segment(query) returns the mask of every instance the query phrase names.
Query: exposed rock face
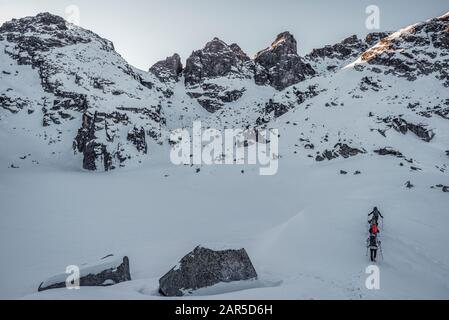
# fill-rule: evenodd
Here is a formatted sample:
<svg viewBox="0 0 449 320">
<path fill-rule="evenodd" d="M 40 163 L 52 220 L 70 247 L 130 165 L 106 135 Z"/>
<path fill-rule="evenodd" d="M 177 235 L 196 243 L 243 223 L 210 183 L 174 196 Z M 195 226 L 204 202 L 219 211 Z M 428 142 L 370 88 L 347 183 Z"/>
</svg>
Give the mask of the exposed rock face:
<svg viewBox="0 0 449 320">
<path fill-rule="evenodd" d="M 0 108 L 7 110 L 12 113 L 17 113 L 25 107 L 32 104 L 30 102 L 21 98 L 17 98 L 15 99 L 6 95 L 2 94 L 1 96 L 0 94 Z"/>
<path fill-rule="evenodd" d="M 321 154 L 316 156 L 315 160 L 317 161 L 330 160 L 337 158 L 341 155 L 344 159 L 350 157 L 365 153 L 367 151 L 356 148 L 351 147 L 348 145 L 344 143 L 338 143 L 334 146 L 333 150 L 327 150 L 327 149 Z"/>
<path fill-rule="evenodd" d="M 107 286 L 116 284 L 122 282 L 131 280 L 129 264 L 129 260 L 126 256 L 117 260 L 111 255 L 102 259 L 100 263 L 96 265 L 91 265 L 86 267 L 80 268 L 79 286 Z M 66 287 L 66 280 L 69 275 L 65 273 L 51 277 L 39 285 L 38 291 L 42 291 L 46 290 Z"/>
<path fill-rule="evenodd" d="M 403 157 L 402 153 L 389 147 L 383 147 L 385 148 L 381 148 L 373 151 L 376 153 L 383 156 L 386 155 L 390 155 L 398 157 L 403 158 Z"/>
<path fill-rule="evenodd" d="M 272 99 L 269 99 L 264 108 L 261 116 L 257 120 L 256 118 L 256 123 L 258 126 L 262 126 L 267 123 L 273 119 L 277 118 L 288 112 L 288 111 L 296 106 L 300 105 L 319 94 L 319 90 L 318 90 L 316 85 L 312 85 L 302 90 L 297 89 L 295 85 L 292 89 L 295 99 L 296 100 L 289 103 L 284 102 L 278 102 Z"/>
<path fill-rule="evenodd" d="M 61 17 L 47 13 L 41 13 L 33 17 L 28 17 L 20 19 L 13 19 L 12 21 L 6 22 L 0 27 L 0 34 L 6 37 L 7 41 L 16 44 L 15 48 L 8 48 L 6 52 L 15 58 L 19 64 L 31 64 L 35 67 L 39 67 L 44 61 L 39 59 L 39 52 L 45 52 L 51 49 L 81 43 L 88 43 L 94 40 L 101 42 L 102 46 L 105 51 L 110 51 L 114 50 L 113 43 L 90 32 L 90 37 L 86 37 L 74 30 L 69 29 L 65 20 Z M 45 37 L 39 37 L 43 30 L 47 36 Z"/>
<path fill-rule="evenodd" d="M 231 89 L 218 85 L 210 83 L 204 83 L 200 86 L 203 90 L 203 93 L 189 92 L 187 94 L 192 97 L 197 99 L 198 103 L 204 108 L 208 111 L 212 113 L 222 108 L 225 103 L 236 101 L 243 95 L 246 90 L 245 88 L 235 89 Z"/>
<path fill-rule="evenodd" d="M 106 145 L 96 141 L 96 135 L 98 127 L 104 125 L 105 127 L 105 131 L 107 131 L 106 118 L 109 116 L 104 113 L 95 112 L 93 116 L 88 113 L 83 114 L 83 125 L 79 130 L 74 142 L 73 148 L 77 151 L 83 154 L 83 167 L 84 169 L 93 171 L 99 169 L 107 171 L 114 168 L 112 164 L 112 155 L 107 149 Z M 124 116 L 121 121 L 128 121 Z M 118 120 L 119 116 L 116 116 L 115 120 Z"/>
<path fill-rule="evenodd" d="M 386 32 L 377 32 L 369 33 L 365 38 L 365 43 L 366 43 L 368 47 L 370 47 L 374 45 L 384 38 L 385 38 L 392 34 L 391 30 Z"/>
<path fill-rule="evenodd" d="M 231 74 L 238 77 L 239 76 L 244 77 L 244 67 L 243 63 L 248 60 L 247 57 L 239 47 L 235 44 L 229 46 L 224 42 L 217 38 L 215 38 L 206 44 L 204 48 L 193 52 L 186 62 L 186 66 L 184 72 L 186 85 L 193 85 L 200 84 L 203 80 L 213 78 L 227 76 Z"/>
<path fill-rule="evenodd" d="M 387 37 L 392 32 L 376 32 L 368 34 L 364 40 L 360 39 L 355 35 L 349 37 L 336 44 L 328 45 L 321 48 L 314 49 L 308 54 L 304 58 L 306 62 L 310 63 L 317 73 L 322 74 L 330 72 L 335 72 L 356 59 L 366 50 L 375 44 L 383 38 Z"/>
<path fill-rule="evenodd" d="M 122 129 L 130 126 L 134 122 L 130 120 L 130 116 L 139 117 L 146 116 L 145 109 L 138 109 L 134 111 L 127 109 L 125 113 L 123 109 L 118 109 L 122 112 L 116 111 L 111 113 L 95 112 L 93 116 L 87 112 L 83 115 L 82 127 L 78 131 L 73 144 L 74 150 L 83 154 L 83 168 L 87 170 L 101 170 L 108 171 L 121 165 L 129 157 L 123 145 L 119 144 L 119 148 L 116 149 L 109 146 L 119 138 L 118 134 Z M 138 128 L 134 126 L 128 133 L 127 139 L 136 149 L 141 154 L 147 154 L 146 132 L 142 127 Z M 157 133 L 149 131 L 149 135 L 154 139 L 158 139 Z M 148 109 L 146 114 L 153 114 Z"/>
<path fill-rule="evenodd" d="M 247 90 L 243 87 L 236 87 L 232 85 L 232 79 L 236 79 L 251 78 L 251 62 L 249 58 L 236 43 L 229 46 L 218 38 L 214 38 L 212 41 L 208 42 L 202 50 L 194 51 L 190 57 L 186 60 L 186 67 L 184 71 L 187 94 L 191 97 L 197 99 L 200 105 L 210 112 L 214 112 L 220 109 L 226 103 L 237 101 L 243 94 Z M 219 85 L 213 82 L 213 78 L 224 77 L 229 84 Z"/>
<path fill-rule="evenodd" d="M 419 124 L 415 124 L 408 122 L 401 118 L 396 118 L 394 119 L 393 120 L 393 128 L 399 132 L 403 134 L 406 134 L 408 130 L 412 132 L 416 135 L 423 140 L 427 142 L 431 141 L 435 135 L 435 133 L 431 130 L 426 129 L 425 125 Z"/>
<path fill-rule="evenodd" d="M 371 65 L 382 66 L 385 74 L 392 74 L 406 78 L 411 81 L 417 80 L 417 76 L 433 74 L 439 79 L 444 81 L 445 86 L 449 86 L 449 30 L 449 14 L 444 14 L 446 15 L 413 25 L 389 36 L 384 38 L 378 43 L 362 54 L 362 60 L 367 62 Z M 444 54 L 438 54 L 438 50 Z M 429 50 L 429 48 L 434 48 L 434 50 Z"/>
<path fill-rule="evenodd" d="M 242 49 L 235 43 L 234 43 L 229 46 L 230 48 L 239 59 L 244 62 L 249 61 L 250 59 Z"/>
<path fill-rule="evenodd" d="M 356 35 L 352 35 L 339 43 L 332 45 L 327 45 L 322 48 L 314 49 L 305 57 L 308 59 L 315 59 L 319 58 L 324 59 L 324 58 L 345 60 L 349 58 L 353 58 L 357 56 L 366 48 L 366 44 L 360 39 Z"/>
<path fill-rule="evenodd" d="M 380 83 L 382 81 L 375 80 L 371 77 L 366 76 L 362 78 L 360 84 L 360 90 L 363 91 L 373 90 L 374 91 L 379 91 L 382 87 Z"/>
<path fill-rule="evenodd" d="M 407 121 L 400 116 L 393 117 L 379 118 L 379 119 L 398 132 L 405 134 L 409 131 L 413 132 L 413 133 L 424 141 L 429 142 L 434 138 L 435 134 L 433 131 L 426 128 L 426 125 L 420 124 L 415 124 Z"/>
<path fill-rule="evenodd" d="M 143 127 L 137 128 L 138 127 L 133 127 L 133 128 L 128 134 L 127 139 L 133 143 L 138 151 L 143 153 L 146 154 L 147 152 L 147 145 L 145 135 L 145 131 Z"/>
<path fill-rule="evenodd" d="M 160 288 L 159 290 L 162 295 L 169 296 L 182 296 L 186 292 L 214 285 L 220 282 L 228 282 L 253 279 L 257 278 L 257 274 L 245 250 L 246 249 L 216 251 L 198 246 L 191 252 L 182 258 L 177 266 L 172 269 L 159 280 Z"/>
<path fill-rule="evenodd" d="M 165 82 L 173 81 L 176 82 L 179 80 L 179 77 L 182 72 L 183 68 L 180 56 L 176 53 L 170 57 L 167 57 L 165 60 L 159 61 L 152 66 L 149 71 L 156 75 L 160 81 Z"/>
<path fill-rule="evenodd" d="M 282 90 L 285 88 L 302 81 L 308 76 L 314 75 L 316 73 L 309 64 L 303 62 L 303 61 L 297 53 L 297 43 L 293 36 L 289 32 L 285 32 L 278 35 L 270 47 L 258 52 L 255 58 L 256 67 L 255 68 L 255 80 L 257 85 L 270 85 L 278 90 Z"/>
</svg>

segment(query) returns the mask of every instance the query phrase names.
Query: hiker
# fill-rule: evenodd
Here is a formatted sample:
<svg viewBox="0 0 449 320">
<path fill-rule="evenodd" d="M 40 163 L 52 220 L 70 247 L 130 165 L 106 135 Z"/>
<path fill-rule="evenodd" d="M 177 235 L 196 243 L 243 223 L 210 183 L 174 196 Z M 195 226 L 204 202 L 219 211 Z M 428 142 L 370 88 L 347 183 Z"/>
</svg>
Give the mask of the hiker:
<svg viewBox="0 0 449 320">
<path fill-rule="evenodd" d="M 379 216 L 383 219 L 383 217 L 379 210 L 378 210 L 376 206 L 375 205 L 372 212 L 368 214 L 368 217 L 372 215 L 372 219 L 370 220 L 369 221 L 370 224 L 375 223 L 377 226 L 378 222 Z"/>
<path fill-rule="evenodd" d="M 379 241 L 376 234 L 370 234 L 369 238 L 367 240 L 367 246 L 370 250 L 370 258 L 372 262 L 376 262 L 377 252 L 378 247 L 379 249 L 380 243 L 380 239 Z"/>
</svg>

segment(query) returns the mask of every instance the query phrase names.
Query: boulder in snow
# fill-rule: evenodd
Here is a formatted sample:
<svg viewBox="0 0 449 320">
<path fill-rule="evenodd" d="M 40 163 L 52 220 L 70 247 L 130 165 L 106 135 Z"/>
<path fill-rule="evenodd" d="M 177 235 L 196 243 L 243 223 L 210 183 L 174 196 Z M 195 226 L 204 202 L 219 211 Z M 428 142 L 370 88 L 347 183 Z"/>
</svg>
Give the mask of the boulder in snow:
<svg viewBox="0 0 449 320">
<path fill-rule="evenodd" d="M 257 278 L 257 274 L 244 248 L 236 250 L 230 249 L 217 251 L 199 246 L 182 258 L 178 264 L 162 277 L 159 280 L 160 287 L 159 292 L 165 296 L 182 296 L 186 292 L 210 286 L 222 282 L 228 282 L 253 279 Z"/>
<path fill-rule="evenodd" d="M 101 259 L 101 262 L 97 264 L 80 267 L 79 273 L 80 279 L 79 286 L 107 286 L 122 282 L 131 280 L 129 265 L 129 260 L 127 256 L 120 258 L 116 258 L 112 255 L 109 255 Z M 47 279 L 39 285 L 38 291 L 42 291 L 50 289 L 61 288 L 66 287 L 66 280 L 70 275 L 66 273 L 62 273 Z"/>
</svg>

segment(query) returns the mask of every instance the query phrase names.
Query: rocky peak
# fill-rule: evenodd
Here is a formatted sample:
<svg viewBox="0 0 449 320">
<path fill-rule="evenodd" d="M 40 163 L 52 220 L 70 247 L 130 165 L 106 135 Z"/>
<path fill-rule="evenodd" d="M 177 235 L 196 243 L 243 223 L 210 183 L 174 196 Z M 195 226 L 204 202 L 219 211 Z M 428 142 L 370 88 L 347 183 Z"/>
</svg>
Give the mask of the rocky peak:
<svg viewBox="0 0 449 320">
<path fill-rule="evenodd" d="M 280 33 L 273 42 L 271 46 L 261 51 L 256 54 L 256 59 L 261 56 L 267 53 L 267 52 L 271 52 L 280 55 L 290 54 L 297 55 L 297 42 L 293 36 L 290 32 L 286 31 L 287 32 Z"/>
<path fill-rule="evenodd" d="M 185 73 L 185 79 L 186 85 L 195 85 L 201 83 L 204 79 L 227 76 L 230 75 L 243 76 L 244 70 L 242 62 L 242 58 L 246 56 L 238 46 L 234 45 L 232 47 L 228 45 L 223 41 L 217 38 L 215 38 L 206 44 L 204 48 L 193 52 L 186 62 Z"/>
<path fill-rule="evenodd" d="M 19 19 L 13 19 L 10 21 L 4 23 L 0 28 L 0 32 L 19 32 L 23 33 L 28 32 L 36 32 L 40 27 L 48 31 L 53 30 L 67 30 L 66 21 L 61 17 L 45 12 L 44 13 L 40 13 L 35 16 L 27 17 Z"/>
<path fill-rule="evenodd" d="M 303 62 L 301 58 L 297 53 L 297 43 L 293 36 L 288 32 L 283 32 L 277 36 L 271 46 L 257 53 L 255 59 L 256 66 L 255 79 L 257 85 L 270 85 L 278 90 L 282 90 L 287 87 L 302 81 L 308 76 L 315 74 L 315 72 L 310 65 Z"/>
<path fill-rule="evenodd" d="M 154 74 L 160 81 L 165 82 L 173 81 L 177 82 L 181 73 L 183 68 L 180 56 L 176 53 L 169 57 L 164 60 L 159 61 L 154 64 L 148 71 Z"/>
<path fill-rule="evenodd" d="M 329 72 L 334 72 L 351 63 L 355 60 L 366 50 L 377 43 L 382 39 L 388 36 L 391 32 L 375 32 L 367 35 L 364 40 L 359 38 L 355 35 L 346 38 L 340 42 L 335 44 L 329 45 L 319 48 L 313 49 L 310 53 L 305 56 L 305 60 L 311 64 L 318 74 L 325 74 Z"/>
<path fill-rule="evenodd" d="M 382 67 L 385 74 L 394 74 L 398 76 L 404 77 L 411 81 L 415 80 L 421 75 L 433 74 L 439 79 L 444 81 L 444 85 L 449 87 L 449 75 L 447 71 L 449 67 L 449 13 L 442 16 L 409 26 L 383 38 L 373 46 L 364 52 L 361 56 L 361 62 L 367 62 L 370 68 L 375 65 L 378 67 Z M 358 66 L 363 67 L 360 63 Z"/>
<path fill-rule="evenodd" d="M 202 51 L 205 53 L 214 54 L 219 54 L 224 53 L 230 51 L 232 51 L 228 45 L 223 41 L 216 37 L 215 36 L 212 40 L 207 43 L 206 44 Z"/>
<path fill-rule="evenodd" d="M 89 170 L 108 170 L 122 166 L 131 156 L 138 157 L 147 153 L 147 138 L 158 140 L 161 132 L 160 125 L 163 121 L 160 110 L 160 99 L 156 95 L 156 91 L 163 90 L 153 84 L 154 77 L 132 67 L 115 51 L 111 42 L 90 31 L 66 22 L 63 18 L 45 13 L 36 16 L 13 20 L 4 24 L 0 29 L 1 62 L 15 60 L 18 65 L 31 65 L 33 68 L 22 68 L 27 72 L 15 72 L 13 78 L 11 72 L 1 73 L 9 78 L 11 85 L 19 88 L 29 81 L 29 74 L 33 74 L 39 81 L 33 83 L 33 94 L 27 96 L 26 104 L 21 97 L 16 97 L 13 90 L 0 93 L 0 102 L 5 101 L 10 112 L 18 112 L 18 107 L 40 108 L 42 112 L 42 124 L 45 135 L 53 143 L 64 141 L 59 137 L 65 131 L 78 132 L 73 143 L 74 150 L 83 155 L 83 168 Z M 8 68 L 15 68 L 15 64 L 8 63 Z M 7 63 L 0 63 L 4 68 Z"/>
<path fill-rule="evenodd" d="M 104 39 L 90 31 L 66 22 L 63 18 L 49 13 L 40 13 L 35 16 L 12 20 L 4 23 L 0 28 L 0 41 L 5 38 L 9 43 L 13 44 L 14 48 L 7 48 L 7 53 L 14 54 L 18 53 L 19 58 L 19 63 L 26 64 L 34 64 L 35 57 L 41 52 L 45 52 L 55 48 L 81 43 L 88 43 L 94 41 L 100 44 L 103 50 L 109 51 L 113 51 L 114 47 L 111 41 Z"/>
</svg>

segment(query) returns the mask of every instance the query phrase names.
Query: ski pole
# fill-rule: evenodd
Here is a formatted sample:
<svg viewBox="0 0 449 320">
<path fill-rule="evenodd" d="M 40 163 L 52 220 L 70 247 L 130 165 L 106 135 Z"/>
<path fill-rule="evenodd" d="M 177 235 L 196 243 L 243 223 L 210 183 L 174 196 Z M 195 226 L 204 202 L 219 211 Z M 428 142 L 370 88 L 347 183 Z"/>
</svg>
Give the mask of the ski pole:
<svg viewBox="0 0 449 320">
<path fill-rule="evenodd" d="M 379 246 L 382 259 L 383 260 L 384 260 L 382 247 L 380 242 Z"/>
</svg>

